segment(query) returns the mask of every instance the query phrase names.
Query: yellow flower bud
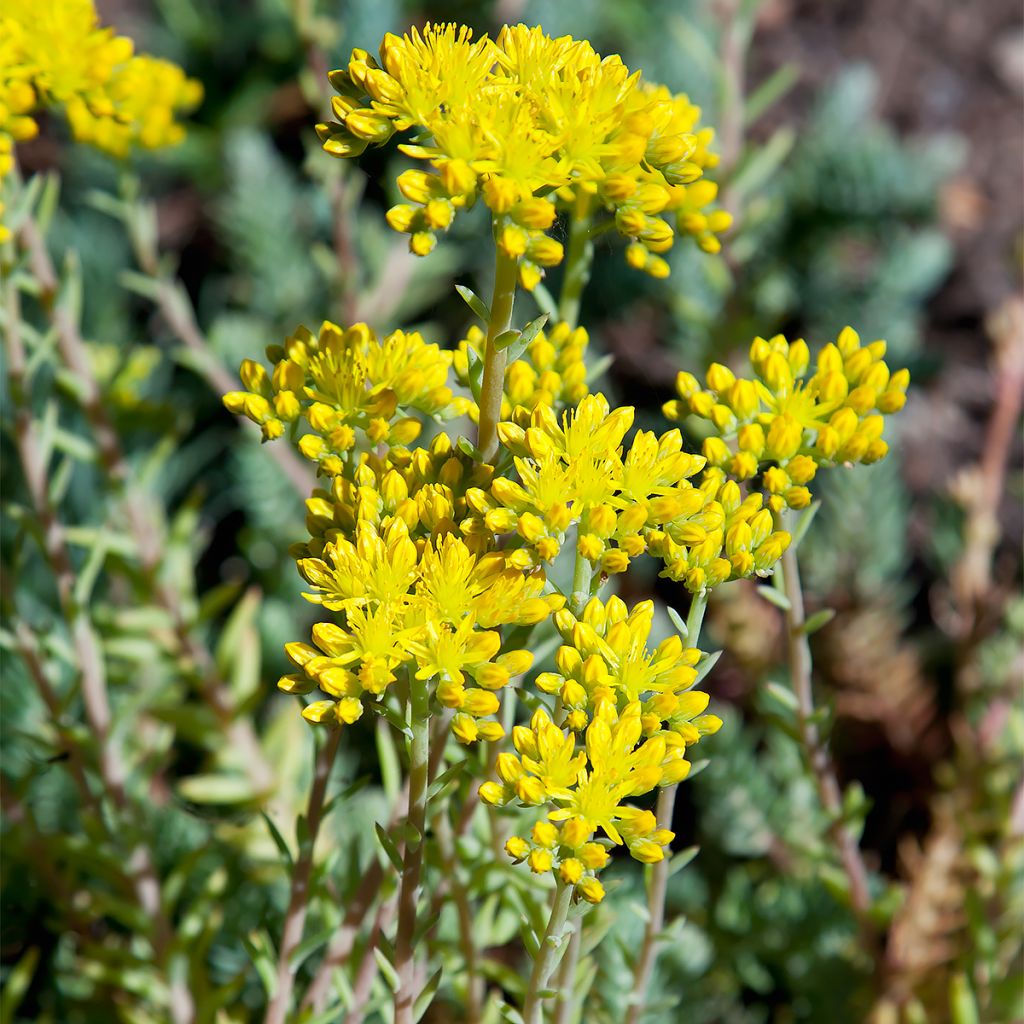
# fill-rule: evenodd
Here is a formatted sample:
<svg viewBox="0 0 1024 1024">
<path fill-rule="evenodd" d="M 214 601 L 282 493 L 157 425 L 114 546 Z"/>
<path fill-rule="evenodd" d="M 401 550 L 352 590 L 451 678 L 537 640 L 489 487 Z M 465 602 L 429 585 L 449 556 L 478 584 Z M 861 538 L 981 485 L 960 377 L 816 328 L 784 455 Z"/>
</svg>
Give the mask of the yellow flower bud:
<svg viewBox="0 0 1024 1024">
<path fill-rule="evenodd" d="M 425 231 L 418 231 L 410 236 L 409 249 L 414 255 L 422 257 L 428 255 L 435 248 L 437 239 L 435 235 L 431 232 Z"/>
<path fill-rule="evenodd" d="M 628 554 L 623 549 L 609 549 L 602 555 L 600 563 L 603 571 L 609 575 L 625 572 L 628 567 L 630 559 Z"/>
<path fill-rule="evenodd" d="M 450 196 L 472 195 L 476 188 L 476 174 L 465 160 L 457 159 L 450 159 L 440 164 L 439 170 L 441 181 L 445 189 Z"/>
<path fill-rule="evenodd" d="M 735 381 L 728 392 L 726 400 L 738 419 L 748 419 L 755 415 L 760 406 L 760 402 L 754 382 L 743 379 Z"/>
<path fill-rule="evenodd" d="M 544 849 L 533 849 L 528 856 L 528 863 L 532 872 L 538 874 L 542 874 L 551 870 L 553 862 L 552 856 L 550 852 Z"/>
<path fill-rule="evenodd" d="M 735 374 L 727 367 L 722 364 L 716 362 L 711 364 L 707 372 L 707 384 L 710 389 L 720 393 L 726 392 L 736 381 Z"/>
<path fill-rule="evenodd" d="M 664 849 L 659 845 L 646 839 L 640 839 L 633 842 L 630 847 L 630 853 L 637 860 L 643 863 L 654 864 L 664 859 Z"/>
<path fill-rule="evenodd" d="M 555 205 L 548 199 L 531 197 L 518 204 L 512 214 L 517 222 L 527 227 L 539 230 L 545 230 L 551 227 L 556 217 Z"/>
<path fill-rule="evenodd" d="M 545 798 L 545 790 L 540 780 L 532 776 L 522 776 L 515 784 L 516 795 L 521 802 L 528 805 L 534 805 L 542 803 Z"/>
<path fill-rule="evenodd" d="M 792 388 L 794 383 L 792 370 L 784 356 L 777 352 L 772 352 L 765 361 L 761 375 L 771 391 L 777 394 L 788 394 Z"/>
<path fill-rule="evenodd" d="M 509 672 L 497 664 L 491 663 L 486 663 L 475 670 L 475 678 L 479 686 L 491 691 L 498 690 L 505 686 L 509 680 Z"/>
<path fill-rule="evenodd" d="M 510 180 L 492 174 L 484 181 L 481 192 L 487 205 L 494 213 L 499 214 L 509 213 L 519 199 L 520 191 L 519 186 Z"/>
<path fill-rule="evenodd" d="M 478 793 L 482 801 L 488 805 L 499 806 L 506 802 L 506 796 L 503 787 L 494 781 L 486 781 L 478 788 Z"/>
<path fill-rule="evenodd" d="M 535 823 L 531 832 L 531 836 L 534 843 L 539 846 L 546 848 L 552 848 L 558 841 L 559 835 L 557 827 L 549 821 L 542 820 Z"/>
<path fill-rule="evenodd" d="M 596 904 L 601 902 L 606 894 L 603 886 L 600 881 L 595 878 L 589 876 L 582 879 L 575 888 L 587 903 Z"/>
<path fill-rule="evenodd" d="M 775 460 L 782 461 L 790 458 L 798 452 L 802 441 L 802 429 L 799 423 L 792 417 L 787 414 L 782 414 L 774 418 L 769 428 L 766 440 L 765 453 L 767 457 Z"/>
<path fill-rule="evenodd" d="M 562 861 L 559 870 L 559 874 L 562 881 L 567 884 L 574 885 L 582 878 L 584 867 L 581 861 L 575 858 L 569 858 Z"/>
<path fill-rule="evenodd" d="M 817 463 L 808 455 L 798 455 L 789 460 L 786 466 L 786 471 L 794 484 L 803 485 L 809 482 L 815 477 L 817 470 Z"/>
<path fill-rule="evenodd" d="M 458 741 L 465 744 L 469 744 L 475 742 L 479 736 L 479 730 L 476 722 L 471 716 L 460 712 L 453 717 L 451 729 Z"/>
<path fill-rule="evenodd" d="M 790 508 L 797 509 L 807 508 L 811 501 L 811 494 L 807 487 L 800 486 L 789 487 L 784 493 L 785 502 Z"/>
<path fill-rule="evenodd" d="M 468 689 L 466 693 L 465 700 L 462 706 L 465 711 L 475 717 L 482 717 L 496 713 L 501 705 L 495 693 L 480 689 Z"/>
<path fill-rule="evenodd" d="M 719 437 L 712 436 L 705 439 L 702 445 L 702 452 L 709 465 L 722 466 L 726 464 L 733 455 L 726 443 Z"/>
<path fill-rule="evenodd" d="M 389 209 L 385 216 L 386 221 L 393 230 L 402 233 L 410 233 L 415 229 L 415 225 L 420 216 L 420 210 L 416 207 L 405 204 L 399 204 Z"/>
<path fill-rule="evenodd" d="M 506 733 L 500 722 L 494 721 L 477 722 L 479 737 L 480 739 L 487 742 L 496 742 L 502 739 Z"/>
<path fill-rule="evenodd" d="M 531 239 L 527 249 L 527 254 L 534 263 L 542 267 L 551 267 L 556 266 L 562 262 L 564 255 L 564 248 L 561 242 L 546 235 L 540 235 Z"/>
<path fill-rule="evenodd" d="M 530 850 L 528 843 L 523 838 L 516 836 L 511 836 L 506 842 L 504 848 L 508 855 L 517 861 L 521 861 L 526 858 Z"/>
<path fill-rule="evenodd" d="M 307 721 L 314 724 L 320 724 L 337 725 L 338 721 L 335 711 L 335 700 L 319 700 L 307 705 L 302 711 L 302 717 Z"/>
</svg>

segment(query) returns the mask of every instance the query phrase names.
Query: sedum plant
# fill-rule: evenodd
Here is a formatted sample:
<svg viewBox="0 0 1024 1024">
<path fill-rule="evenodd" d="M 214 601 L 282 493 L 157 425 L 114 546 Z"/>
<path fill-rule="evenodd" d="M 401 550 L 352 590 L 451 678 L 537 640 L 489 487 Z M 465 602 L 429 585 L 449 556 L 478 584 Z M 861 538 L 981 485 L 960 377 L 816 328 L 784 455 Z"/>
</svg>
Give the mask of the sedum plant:
<svg viewBox="0 0 1024 1024">
<path fill-rule="evenodd" d="M 327 153 L 357 159 L 371 146 L 392 145 L 418 163 L 396 178 L 404 200 L 386 215 L 416 256 L 430 256 L 441 233 L 478 206 L 494 240 L 494 277 L 490 300 L 459 288 L 477 321 L 455 346 L 399 329 L 382 336 L 363 323 L 302 328 L 266 352 L 270 367 L 248 359 L 224 404 L 258 424 L 266 441 L 292 441 L 317 474 L 306 505 L 308 537 L 290 549 L 320 621 L 286 648 L 293 669 L 277 685 L 302 700 L 302 718 L 328 732 L 307 817 L 307 857 L 297 863 L 268 1020 L 285 1020 L 294 999 L 293 957 L 302 939 L 309 866 L 332 757 L 371 715 L 406 747 L 399 813 L 376 832 L 398 891 L 383 903 L 367 939 L 394 992 L 394 1021 L 409 1024 L 425 1013 L 443 977 L 426 944 L 440 900 L 451 897 L 458 909 L 460 961 L 457 990 L 468 1021 L 492 1011 L 527 1024 L 585 1016 L 574 972 L 593 908 L 611 892 L 601 876 L 621 849 L 649 868 L 647 918 L 627 1004 L 630 1022 L 643 1014 L 663 921 L 675 789 L 692 771 L 694 746 L 722 726 L 699 684 L 715 662 L 698 644 L 709 593 L 740 578 L 773 576 L 767 595 L 786 612 L 793 691 L 784 699 L 814 776 L 851 903 L 869 935 L 873 898 L 812 702 L 808 633 L 794 551 L 815 509 L 811 489 L 820 468 L 874 462 L 885 456 L 884 418 L 903 406 L 909 376 L 888 370 L 881 340 L 864 346 L 851 327 L 813 356 L 806 342 L 756 338 L 750 349 L 750 377 L 714 363 L 702 383 L 686 370 L 664 414 L 683 427 L 634 431 L 634 411 L 591 391 L 587 330 L 577 322 L 595 238 L 613 229 L 624 238 L 627 265 L 661 279 L 670 271 L 662 255 L 680 236 L 713 253 L 732 218 L 715 206 L 713 130 L 700 125 L 700 109 L 580 41 L 521 26 L 507 27 L 493 40 L 452 24 L 385 36 L 379 59 L 355 49 L 347 67 L 331 73 L 333 120 L 316 126 Z M 513 861 L 534 880 L 523 914 L 523 947 L 532 964 L 525 986 L 483 969 L 473 892 L 461 879 L 487 870 L 496 858 Z M 676 633 L 656 641 L 654 602 L 626 603 L 614 590 L 634 561 L 648 558 L 688 596 L 685 614 L 670 611 Z M 521 292 L 531 295 L 540 316 L 513 327 Z M 486 845 L 461 842 L 483 820 Z M 557 299 L 543 281 L 560 266 Z M 365 882 L 383 887 L 386 871 Z"/>
</svg>

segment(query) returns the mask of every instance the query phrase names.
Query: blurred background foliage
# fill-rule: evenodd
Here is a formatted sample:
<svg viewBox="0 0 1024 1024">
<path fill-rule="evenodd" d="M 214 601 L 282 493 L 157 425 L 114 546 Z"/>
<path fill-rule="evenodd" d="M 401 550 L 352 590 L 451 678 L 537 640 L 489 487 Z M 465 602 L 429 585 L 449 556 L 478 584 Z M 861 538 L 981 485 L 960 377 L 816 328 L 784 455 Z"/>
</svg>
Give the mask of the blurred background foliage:
<svg viewBox="0 0 1024 1024">
<path fill-rule="evenodd" d="M 450 283 L 487 281 L 490 257 L 467 217 L 429 260 L 415 261 L 383 222 L 398 156 L 375 153 L 358 169 L 322 155 L 311 127 L 326 108 L 324 69 L 424 18 L 458 18 L 484 31 L 518 19 L 582 37 L 697 101 L 720 131 L 724 201 L 739 219 L 719 258 L 677 244 L 667 287 L 626 270 L 614 240 L 601 239 L 583 315 L 597 353 L 611 358 L 605 388 L 653 426 L 679 367 L 735 360 L 755 334 L 805 335 L 813 349 L 848 323 L 889 342 L 894 364 L 910 365 L 915 387 L 888 462 L 827 481 L 823 508 L 801 550 L 811 607 L 837 611 L 814 641 L 819 686 L 831 705 L 833 748 L 876 889 L 880 948 L 866 948 L 825 851 L 823 818 L 785 714 L 764 683 L 783 678 L 779 614 L 744 583 L 727 587 L 708 612 L 710 643 L 725 652 L 708 685 L 726 723 L 676 812 L 677 845 L 701 850 L 669 883 L 669 928 L 645 1020 L 709 1022 L 1024 1020 L 1021 973 L 1024 846 L 1021 551 L 1021 199 L 1006 168 L 1020 165 L 1024 46 L 1018 6 L 997 1 L 966 10 L 934 0 L 899 5 L 745 0 L 464 2 L 225 0 L 113 0 L 98 5 L 103 19 L 202 80 L 206 96 L 180 148 L 123 167 L 70 142 L 57 119 L 19 153 L 23 176 L 42 175 L 30 205 L 55 257 L 58 289 L 23 296 L 34 366 L 33 411 L 47 438 L 47 485 L 71 554 L 75 593 L 100 641 L 113 710 L 111 734 L 128 761 L 127 806 L 88 808 L 94 781 L 76 785 L 77 756 L 98 757 L 102 741 L 82 713 L 74 633 L 33 535 L 39 532 L 14 452 L 15 420 L 6 394 L 3 446 L 3 912 L 1 1021 L 101 1022 L 166 1020 L 167 980 L 188 972 L 204 1022 L 260 1019 L 290 885 L 286 856 L 310 786 L 315 739 L 272 683 L 286 667 L 282 647 L 312 620 L 286 547 L 305 534 L 297 465 L 276 461 L 219 404 L 241 359 L 322 318 L 420 327 L 428 339 L 455 344 L 468 318 Z M 385 740 L 347 732 L 339 772 L 361 795 L 334 803 L 324 829 L 299 977 L 311 979 L 378 849 L 371 830 L 392 797 Z M 584 943 L 589 1022 L 619 1021 L 643 921 L 639 865 L 628 864 Z M 51 308 L 74 315 L 124 460 L 105 461 L 77 375 L 58 357 Z M 508 945 L 519 929 L 514 888 L 480 923 L 493 949 L 485 971 L 501 986 L 518 984 Z M 131 899 L 140 846 L 151 849 L 172 938 Z M 460 991 L 444 980 L 431 1021 L 459 1020 Z M 630 596 L 680 600 L 666 580 L 629 578 Z M 354 958 L 332 983 L 343 1006 L 371 958 Z M 369 1018 L 387 1002 L 385 980 L 370 973 Z M 506 872 L 472 880 L 482 897 L 510 886 Z M 459 962 L 447 909 L 434 940 Z"/>
</svg>

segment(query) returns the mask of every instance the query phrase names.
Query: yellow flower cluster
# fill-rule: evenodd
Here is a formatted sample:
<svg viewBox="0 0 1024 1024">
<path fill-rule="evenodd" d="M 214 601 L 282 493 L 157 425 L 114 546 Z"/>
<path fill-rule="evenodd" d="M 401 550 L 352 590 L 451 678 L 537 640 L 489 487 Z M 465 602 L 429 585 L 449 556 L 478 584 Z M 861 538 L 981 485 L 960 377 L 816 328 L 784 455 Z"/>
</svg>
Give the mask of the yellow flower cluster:
<svg viewBox="0 0 1024 1024">
<path fill-rule="evenodd" d="M 633 857 L 648 864 L 661 860 L 674 833 L 658 827 L 654 814 L 624 802 L 660 786 L 675 785 L 690 772 L 686 749 L 721 727 L 720 718 L 704 714 L 709 696 L 694 689 L 701 652 L 684 648 L 678 636 L 668 638 L 651 651 L 647 647 L 653 619 L 653 602 L 643 602 L 630 610 L 615 596 L 605 604 L 594 597 L 578 619 L 564 608 L 554 615 L 565 644 L 556 654 L 557 673 L 542 673 L 535 682 L 542 691 L 557 695 L 565 717 L 565 728 L 559 727 L 542 708 L 535 713 L 528 728 L 519 725 L 512 733 L 516 754 L 500 754 L 496 765 L 500 782 L 485 782 L 480 789 L 481 798 L 491 804 L 552 805 L 546 819 L 535 822 L 529 837 L 512 836 L 505 849 L 515 860 L 526 860 L 535 873 L 553 872 L 589 902 L 598 902 L 605 893 L 596 875 L 607 861 L 607 847 L 594 837 L 599 828 L 613 844 L 625 844 Z M 583 733 L 583 748 L 577 751 L 577 733 Z"/>
<path fill-rule="evenodd" d="M 585 357 L 589 341 L 588 332 L 582 327 L 571 328 L 567 323 L 558 323 L 547 331 L 540 331 L 527 347 L 522 357 L 511 362 L 506 370 L 501 416 L 508 419 L 518 407 L 530 411 L 543 406 L 556 409 L 575 405 L 588 394 Z M 486 334 L 474 324 L 460 343 L 454 355 L 453 368 L 458 382 L 465 388 L 470 388 L 471 366 L 483 359 Z M 467 411 L 475 423 L 479 417 L 479 408 L 474 401 Z"/>
<path fill-rule="evenodd" d="M 383 145 L 396 133 L 417 130 L 415 141 L 400 145 L 401 152 L 429 163 L 430 170 L 408 170 L 398 177 L 398 187 L 408 202 L 390 209 L 387 220 L 395 230 L 410 234 L 410 249 L 419 256 L 429 253 L 457 214 L 480 198 L 494 215 L 496 244 L 507 257 L 518 259 L 521 285 L 532 289 L 546 268 L 562 262 L 563 245 L 548 234 L 560 209 L 586 216 L 598 208 L 607 209 L 620 233 L 633 240 L 626 253 L 631 266 L 665 277 L 669 267 L 660 255 L 672 246 L 676 230 L 693 236 L 706 251 L 718 250 L 717 235 L 731 224 L 727 212 L 708 210 L 715 198 L 715 186 L 699 180 L 718 160 L 708 149 L 714 132 L 698 126 L 700 111 L 687 98 L 644 83 L 615 56 L 603 58 L 588 43 L 567 36 L 553 39 L 537 28 L 506 26 L 494 41 L 457 25 L 429 25 L 400 37 L 387 34 L 380 49 L 380 64 L 366 50 L 353 50 L 347 68 L 332 72 L 334 118 L 317 126 L 325 151 L 340 157 L 359 156 L 369 144 Z"/>
<path fill-rule="evenodd" d="M 726 580 L 769 571 L 789 543 L 788 533 L 772 531 L 770 512 L 757 516 L 760 494 L 741 501 L 737 485 L 726 482 L 716 468 L 707 469 L 705 458 L 683 452 L 681 431 L 672 429 L 661 436 L 639 430 L 626 452 L 622 442 L 634 419 L 631 406 L 611 410 L 603 394 L 587 396 L 559 419 L 549 405 L 516 410 L 518 420 L 499 424 L 499 437 L 512 454 L 516 478 L 497 476 L 487 488 L 471 488 L 465 496 L 488 532 L 516 535 L 524 545 L 510 555 L 523 567 L 554 561 L 574 526 L 578 552 L 605 576 L 626 571 L 632 559 L 647 552 L 667 563 L 663 575 L 680 580 L 695 594 Z M 703 470 L 699 487 L 689 480 Z"/>
<path fill-rule="evenodd" d="M 811 356 L 804 340 L 789 342 L 781 335 L 768 340 L 756 338 L 749 349 L 754 378 L 739 378 L 725 365 L 711 364 L 704 389 L 692 374 L 681 372 L 676 382 L 680 398 L 666 403 L 663 410 L 669 419 L 681 420 L 690 414 L 709 420 L 716 432 L 704 441 L 703 454 L 722 480 L 750 481 L 759 476 L 769 509 L 804 508 L 812 501 L 809 485 L 820 466 L 876 462 L 887 454 L 888 444 L 882 439 L 884 416 L 899 411 L 905 405 L 909 374 L 906 369 L 892 373 L 884 360 L 886 342 L 879 340 L 863 347 L 856 331 L 846 326 L 835 343 L 826 344 L 817 357 L 815 372 L 807 377 Z"/>
<path fill-rule="evenodd" d="M 228 393 L 224 399 L 227 407 L 260 425 L 265 441 L 282 436 L 286 425 L 304 418 L 312 430 L 300 440 L 300 451 L 330 475 L 340 474 L 342 463 L 357 444 L 357 431 L 365 444 L 406 444 L 420 435 L 421 421 L 402 412 L 411 409 L 431 415 L 453 415 L 466 411 L 469 402 L 454 398 L 446 380 L 453 355 L 425 342 L 420 334 L 396 331 L 381 340 L 362 322 L 345 330 L 326 320 L 316 336 L 302 326 L 280 346 L 270 346 L 267 357 L 275 364 L 271 375 L 255 361 L 246 360 L 239 371 L 246 390 Z"/>
<path fill-rule="evenodd" d="M 430 699 L 455 712 L 451 728 L 460 741 L 497 740 L 504 734 L 500 723 L 488 719 L 499 709 L 498 691 L 532 664 L 530 653 L 514 647 L 503 651 L 500 627 L 534 625 L 562 607 L 565 598 L 549 590 L 543 571 L 500 551 L 468 505 L 466 491 L 490 485 L 494 471 L 438 433 L 427 448 L 407 448 L 423 425 L 410 411 L 441 418 L 466 410 L 466 401 L 454 397 L 447 381 L 453 355 L 400 330 L 380 340 L 364 323 L 345 329 L 325 322 L 317 336 L 302 328 L 268 352 L 273 370 L 247 359 L 240 370 L 247 390 L 227 393 L 224 405 L 260 424 L 266 440 L 280 438 L 287 424 L 307 423 L 311 431 L 298 438 L 298 446 L 328 482 L 306 500 L 309 540 L 292 548 L 300 574 L 311 588 L 306 598 L 336 616 L 313 627 L 311 643 L 293 642 L 286 649 L 295 669 L 278 683 L 288 693 L 307 694 L 318 688 L 324 697 L 306 705 L 303 715 L 312 722 L 336 725 L 357 721 L 368 701 L 387 701 L 389 688 L 405 673 L 429 688 Z"/>
<path fill-rule="evenodd" d="M 177 114 L 195 108 L 202 96 L 201 86 L 171 62 L 144 55 L 134 55 L 132 40 L 101 27 L 92 0 L 48 0 L 42 4 L 29 0 L 7 0 L 0 9 L 0 177 L 10 168 L 12 143 L 33 137 L 39 128 L 32 114 L 40 106 L 63 108 L 75 138 L 116 156 L 125 156 L 133 145 L 153 149 L 177 143 L 184 137 L 184 128 L 174 120 Z"/>
<path fill-rule="evenodd" d="M 504 732 L 498 721 L 480 722 L 500 709 L 496 692 L 532 665 L 532 654 L 522 649 L 499 654 L 502 642 L 498 626 L 538 622 L 564 603 L 559 595 L 540 596 L 545 582 L 540 573 L 526 574 L 510 566 L 500 552 L 476 556 L 460 538 L 452 535 L 414 540 L 404 519 L 389 515 L 378 524 L 360 519 L 351 538 L 339 532 L 326 542 L 320 558 L 300 558 L 299 571 L 314 591 L 306 597 L 343 617 L 344 625 L 324 621 L 313 627 L 313 644 L 290 643 L 286 653 L 299 671 L 281 678 L 279 687 L 289 693 L 307 693 L 317 687 L 329 697 L 307 705 L 302 714 L 311 722 L 337 724 L 354 722 L 363 714 L 363 696 L 379 700 L 404 666 L 419 680 L 433 683 L 432 696 L 444 707 L 454 709 L 453 732 L 463 742 L 500 739 Z"/>
</svg>

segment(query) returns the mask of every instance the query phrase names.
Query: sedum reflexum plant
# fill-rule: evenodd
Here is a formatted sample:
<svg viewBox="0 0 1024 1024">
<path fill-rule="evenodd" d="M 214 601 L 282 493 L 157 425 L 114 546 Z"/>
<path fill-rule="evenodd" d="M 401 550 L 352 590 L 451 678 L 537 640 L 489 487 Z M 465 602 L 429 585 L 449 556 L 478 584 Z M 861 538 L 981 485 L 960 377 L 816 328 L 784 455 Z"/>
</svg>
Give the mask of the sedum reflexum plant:
<svg viewBox="0 0 1024 1024">
<path fill-rule="evenodd" d="M 802 733 L 830 812 L 834 782 L 812 718 L 804 622 L 792 546 L 813 506 L 810 488 L 820 467 L 875 461 L 885 456 L 884 417 L 904 404 L 907 372 L 889 374 L 881 341 L 864 346 L 849 327 L 812 362 L 805 342 L 757 338 L 750 349 L 751 379 L 716 363 L 701 383 L 684 371 L 666 416 L 706 435 L 699 453 L 687 451 L 692 429 L 633 430 L 634 411 L 589 390 L 587 331 L 577 322 L 594 236 L 613 227 L 625 238 L 629 266 L 665 278 L 664 253 L 681 234 L 713 253 L 731 218 L 715 207 L 713 132 L 699 125 L 700 110 L 580 41 L 517 25 L 493 39 L 447 24 L 384 39 L 380 63 L 361 49 L 331 79 L 335 120 L 317 126 L 325 151 L 344 158 L 392 141 L 418 165 L 397 177 L 404 202 L 386 216 L 422 257 L 456 218 L 482 205 L 494 236 L 495 268 L 491 302 L 460 288 L 478 321 L 452 349 L 400 329 L 381 337 L 365 324 L 302 329 L 266 352 L 271 366 L 242 363 L 243 390 L 225 395 L 226 407 L 258 423 L 267 441 L 287 436 L 316 469 L 318 486 L 306 502 L 308 538 L 291 549 L 321 621 L 286 649 L 294 668 L 278 686 L 304 698 L 302 717 L 336 735 L 374 714 L 406 740 L 405 820 L 377 833 L 399 875 L 394 938 L 371 933 L 394 988 L 395 1021 L 410 1024 L 428 1004 L 440 976 L 428 978 L 420 940 L 431 926 L 424 895 L 450 886 L 460 908 L 466 1018 L 479 1019 L 483 995 L 469 895 L 450 875 L 459 837 L 485 806 L 491 842 L 477 858 L 507 857 L 531 871 L 548 904 L 542 920 L 526 922 L 524 945 L 534 965 L 518 1009 L 504 1003 L 509 988 L 495 983 L 488 997 L 511 1020 L 539 1024 L 556 993 L 559 1021 L 573 1001 L 572 950 L 587 919 L 582 910 L 607 896 L 601 874 L 620 848 L 649 866 L 649 923 L 635 969 L 630 1020 L 642 1013 L 663 912 L 675 788 L 691 771 L 693 747 L 722 726 L 698 684 L 715 662 L 697 646 L 709 593 L 739 578 L 770 575 L 788 557 L 775 600 L 788 610 Z M 615 580 L 643 557 L 689 596 L 686 617 L 671 612 L 678 633 L 657 640 L 652 600 L 629 605 L 614 593 Z M 512 309 L 519 289 L 534 293 L 544 315 L 514 329 Z M 838 827 L 843 864 L 862 882 L 856 846 Z M 275 998 L 278 1017 L 287 1012 L 294 972 L 283 971 Z M 452 808 L 448 782 L 470 780 L 466 807 Z M 558 302 L 540 282 L 546 269 L 562 264 Z M 554 974 L 568 947 L 567 970 Z"/>
</svg>

